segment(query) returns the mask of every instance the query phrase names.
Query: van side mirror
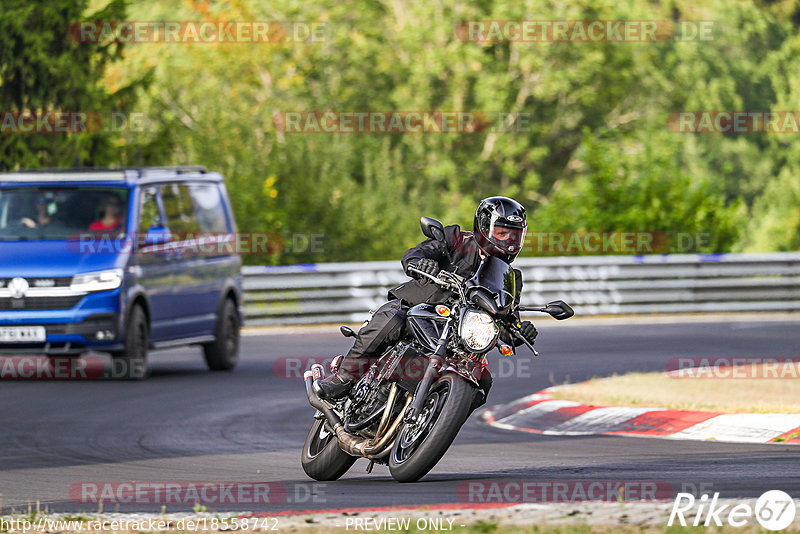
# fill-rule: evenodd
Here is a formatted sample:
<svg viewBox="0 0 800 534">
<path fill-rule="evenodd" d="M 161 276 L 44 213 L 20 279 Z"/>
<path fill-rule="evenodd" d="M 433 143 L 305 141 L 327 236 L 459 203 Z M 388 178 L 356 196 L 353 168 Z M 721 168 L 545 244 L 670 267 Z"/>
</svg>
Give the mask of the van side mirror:
<svg viewBox="0 0 800 534">
<path fill-rule="evenodd" d="M 445 241 L 445 235 L 444 228 L 441 222 L 435 219 L 428 217 L 421 217 L 420 222 L 422 233 L 427 237 L 439 241 Z"/>
<path fill-rule="evenodd" d="M 159 226 L 153 226 L 148 229 L 145 235 L 144 244 L 147 245 L 155 245 L 164 244 L 170 242 L 172 238 L 171 232 L 168 228 Z"/>
</svg>

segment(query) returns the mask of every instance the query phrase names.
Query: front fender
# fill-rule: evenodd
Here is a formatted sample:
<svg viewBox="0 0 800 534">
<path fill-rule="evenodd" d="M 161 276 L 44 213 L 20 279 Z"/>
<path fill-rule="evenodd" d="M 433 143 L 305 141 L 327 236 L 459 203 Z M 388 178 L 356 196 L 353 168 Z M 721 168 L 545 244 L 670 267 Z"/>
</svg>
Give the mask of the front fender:
<svg viewBox="0 0 800 534">
<path fill-rule="evenodd" d="M 217 311 L 217 316 L 219 317 L 226 298 L 231 294 L 233 294 L 238 315 L 239 315 L 240 325 L 244 325 L 245 319 L 243 300 L 243 293 L 242 288 L 241 275 L 237 278 L 226 278 L 221 292 L 220 293 L 216 309 Z"/>
<path fill-rule="evenodd" d="M 137 300 L 143 301 L 145 315 L 149 318 L 152 317 L 151 312 L 151 305 L 145 287 L 138 283 L 134 283 L 125 288 L 124 294 L 124 298 L 121 303 L 120 307 L 119 324 L 119 332 L 124 332 L 127 326 L 127 319 L 133 303 Z"/>
<path fill-rule="evenodd" d="M 441 374 L 443 375 L 449 372 L 455 374 L 459 376 L 476 387 L 480 387 L 478 380 L 474 377 L 472 372 L 462 368 L 449 364 L 446 368 L 442 370 Z"/>
</svg>

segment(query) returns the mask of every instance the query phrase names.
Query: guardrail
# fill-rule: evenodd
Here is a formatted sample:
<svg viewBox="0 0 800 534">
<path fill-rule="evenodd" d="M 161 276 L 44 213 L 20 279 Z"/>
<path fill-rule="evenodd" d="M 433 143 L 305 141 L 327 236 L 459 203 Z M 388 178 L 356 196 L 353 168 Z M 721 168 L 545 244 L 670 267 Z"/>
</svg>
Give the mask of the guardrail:
<svg viewBox="0 0 800 534">
<path fill-rule="evenodd" d="M 522 302 L 533 305 L 561 298 L 573 305 L 577 315 L 727 312 L 750 311 L 800 311 L 800 253 L 769 253 L 760 254 L 662 255 L 520 258 L 513 264 L 523 272 L 524 284 Z M 325 323 L 356 323 L 364 320 L 368 312 L 385 302 L 388 289 L 407 280 L 398 261 L 383 262 L 311 264 L 287 266 L 249 266 L 244 268 L 245 308 L 249 325 L 279 325 Z"/>
</svg>

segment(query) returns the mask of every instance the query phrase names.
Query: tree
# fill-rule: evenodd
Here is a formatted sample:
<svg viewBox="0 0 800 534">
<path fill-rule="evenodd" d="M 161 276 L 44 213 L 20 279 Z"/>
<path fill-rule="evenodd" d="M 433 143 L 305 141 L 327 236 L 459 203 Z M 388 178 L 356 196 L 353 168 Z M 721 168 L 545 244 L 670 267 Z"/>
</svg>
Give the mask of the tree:
<svg viewBox="0 0 800 534">
<path fill-rule="evenodd" d="M 169 132 L 173 163 L 198 162 L 225 173 L 242 230 L 281 233 L 287 244 L 299 235 L 325 234 L 325 247 L 317 252 L 287 247 L 276 253 L 246 258 L 253 263 L 394 259 L 419 239 L 418 216 L 424 214 L 469 227 L 476 201 L 493 193 L 514 196 L 528 206 L 533 221 L 543 230 L 616 230 L 700 233 L 713 237 L 701 250 L 723 252 L 747 246 L 778 246 L 751 236 L 774 202 L 761 200 L 779 175 L 784 184 L 795 184 L 790 137 L 753 134 L 696 135 L 671 132 L 666 124 L 671 113 L 683 110 L 794 109 L 800 83 L 794 23 L 775 15 L 789 4 L 762 6 L 752 1 L 668 0 L 654 2 L 581 0 L 474 1 L 446 0 L 435 2 L 340 0 L 213 3 L 189 0 L 176 7 L 146 0 L 131 7 L 139 20 L 250 20 L 321 21 L 329 25 L 323 42 L 135 45 L 126 51 L 125 70 L 110 79 L 118 84 L 154 69 L 155 80 L 139 108 L 156 123 L 140 142 L 151 142 L 155 132 Z M 467 110 L 529 118 L 524 128 L 442 134 L 287 134 L 274 127 L 273 114 L 289 110 Z M 457 33 L 462 20 L 665 20 L 676 24 L 701 20 L 717 21 L 712 40 L 671 39 L 657 43 L 573 42 L 472 42 Z"/>
<path fill-rule="evenodd" d="M 97 120 L 107 121 L 112 113 L 125 114 L 136 108 L 136 91 L 150 80 L 146 74 L 110 91 L 105 84 L 106 69 L 122 60 L 122 43 L 85 43 L 69 37 L 70 24 L 83 20 L 120 20 L 125 18 L 126 1 L 113 0 L 104 8 L 92 14 L 85 14 L 89 0 L 51 0 L 39 2 L 24 0 L 2 0 L 0 23 L 0 110 L 6 120 L 18 113 L 35 113 L 44 116 L 47 112 L 87 114 L 86 133 L 80 133 L 80 126 L 66 133 L 16 133 L 10 122 L 0 137 L 0 170 L 11 170 L 27 167 L 69 166 L 78 159 L 84 165 L 118 164 L 134 160 L 136 147 L 127 147 L 120 143 L 118 132 L 110 131 L 107 122 L 101 125 Z"/>
</svg>

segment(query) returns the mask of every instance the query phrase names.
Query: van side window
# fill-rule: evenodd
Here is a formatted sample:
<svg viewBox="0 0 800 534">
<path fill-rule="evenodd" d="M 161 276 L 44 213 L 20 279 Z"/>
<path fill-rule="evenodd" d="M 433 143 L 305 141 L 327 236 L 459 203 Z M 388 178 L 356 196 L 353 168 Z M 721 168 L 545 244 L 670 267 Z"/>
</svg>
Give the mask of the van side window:
<svg viewBox="0 0 800 534">
<path fill-rule="evenodd" d="M 156 196 L 157 192 L 155 188 L 150 187 L 142 190 L 139 214 L 139 231 L 143 236 L 149 228 L 161 226 L 162 223 L 157 203 Z"/>
<path fill-rule="evenodd" d="M 185 239 L 187 234 L 197 234 L 199 230 L 198 224 L 192 199 L 189 193 L 188 186 L 184 184 L 169 184 L 160 187 L 162 204 L 164 208 L 167 226 L 176 239 Z"/>
<path fill-rule="evenodd" d="M 196 209 L 199 228 L 201 232 L 218 233 L 228 233 L 228 227 L 221 196 L 219 188 L 216 184 L 189 184 L 189 192 L 194 203 Z"/>
</svg>

